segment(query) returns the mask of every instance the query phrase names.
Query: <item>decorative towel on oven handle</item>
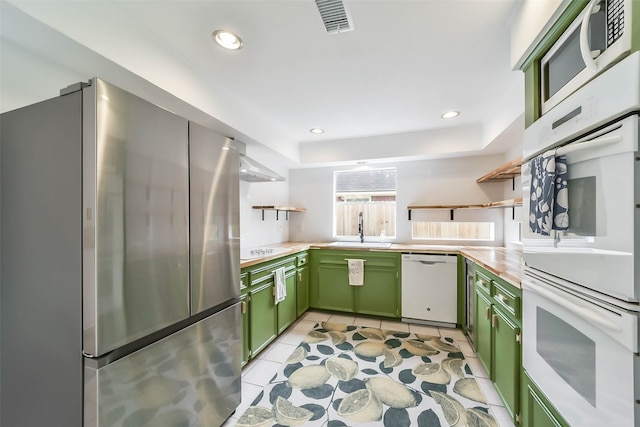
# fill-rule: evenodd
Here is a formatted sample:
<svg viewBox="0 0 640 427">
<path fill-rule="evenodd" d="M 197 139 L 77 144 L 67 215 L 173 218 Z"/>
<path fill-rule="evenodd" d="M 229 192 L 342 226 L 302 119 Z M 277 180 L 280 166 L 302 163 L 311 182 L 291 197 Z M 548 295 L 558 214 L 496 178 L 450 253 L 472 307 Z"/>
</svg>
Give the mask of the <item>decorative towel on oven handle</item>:
<svg viewBox="0 0 640 427">
<path fill-rule="evenodd" d="M 364 259 L 346 259 L 348 266 L 348 273 L 349 285 L 354 286 L 362 286 L 364 283 Z"/>
<path fill-rule="evenodd" d="M 275 282 L 275 299 L 274 301 L 276 305 L 282 301 L 286 298 L 286 289 L 285 268 L 281 267 L 274 270 Z"/>
<path fill-rule="evenodd" d="M 530 194 L 529 227 L 532 232 L 544 235 L 550 235 L 550 230 L 569 230 L 567 171 L 567 160 L 565 155 L 556 156 L 556 150 L 550 150 L 530 160 L 531 181 Z"/>
</svg>

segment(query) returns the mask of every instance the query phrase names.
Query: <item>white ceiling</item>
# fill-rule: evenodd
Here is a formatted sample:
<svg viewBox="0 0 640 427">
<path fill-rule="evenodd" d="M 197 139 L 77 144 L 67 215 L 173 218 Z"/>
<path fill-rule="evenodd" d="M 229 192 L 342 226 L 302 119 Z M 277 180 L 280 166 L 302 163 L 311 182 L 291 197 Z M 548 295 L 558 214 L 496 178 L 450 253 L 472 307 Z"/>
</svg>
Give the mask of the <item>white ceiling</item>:
<svg viewBox="0 0 640 427">
<path fill-rule="evenodd" d="M 41 1 L 9 0 L 12 5 L 65 35 L 193 105 L 258 142 L 304 165 L 328 162 L 477 154 L 507 149 L 522 124 L 524 81 L 520 71 L 510 71 L 509 21 L 520 0 L 343 0 L 350 10 L 355 31 L 327 35 L 313 0 L 206 0 Z M 211 32 L 220 28 L 236 31 L 244 40 L 243 50 L 228 52 L 211 43 Z M 452 108 L 462 113 L 457 119 L 443 120 L 439 115 Z M 327 130 L 322 136 L 308 133 L 313 126 Z M 372 141 L 387 147 L 383 150 L 371 150 Z M 507 133 L 510 141 L 501 141 Z"/>
</svg>

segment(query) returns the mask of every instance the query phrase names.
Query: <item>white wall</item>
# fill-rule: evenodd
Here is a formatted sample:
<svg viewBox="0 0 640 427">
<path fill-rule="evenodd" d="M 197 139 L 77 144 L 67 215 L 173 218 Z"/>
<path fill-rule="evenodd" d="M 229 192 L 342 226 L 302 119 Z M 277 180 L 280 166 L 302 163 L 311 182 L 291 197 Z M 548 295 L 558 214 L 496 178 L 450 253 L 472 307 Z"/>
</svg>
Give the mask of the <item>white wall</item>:
<svg viewBox="0 0 640 427">
<path fill-rule="evenodd" d="M 268 205 L 283 206 L 289 206 L 289 173 L 286 159 L 263 146 L 247 145 L 247 155 L 268 167 L 286 178 L 286 181 L 274 182 L 255 182 L 240 181 L 240 217 L 241 251 L 256 247 L 289 241 L 289 221 L 287 221 L 285 212 L 280 212 L 278 221 L 276 219 L 276 212 L 269 210 L 264 211 L 264 220 L 262 220 L 262 211 L 251 207 Z M 294 213 L 289 215 L 289 218 L 298 214 Z"/>
<path fill-rule="evenodd" d="M 520 67 L 551 26 L 565 9 L 569 5 L 569 0 L 525 0 L 521 2 L 521 7 L 514 15 L 511 20 L 510 25 L 511 29 L 510 34 L 511 65 L 514 70 Z"/>
<path fill-rule="evenodd" d="M 375 164 L 372 168 L 393 166 L 397 168 L 397 223 L 396 238 L 391 240 L 395 242 L 407 243 L 411 242 L 411 224 L 407 218 L 407 205 L 481 204 L 505 199 L 503 182 L 477 184 L 476 179 L 504 163 L 504 155 L 500 155 L 401 162 L 393 164 Z M 337 170 L 347 170 L 356 168 L 342 166 L 304 169 L 294 169 L 290 171 L 290 201 L 292 205 L 307 208 L 307 213 L 293 214 L 290 220 L 290 240 L 295 241 L 332 241 L 333 195 L 333 172 Z M 496 234 L 500 237 L 495 244 L 502 245 L 503 222 L 503 212 L 499 209 L 459 210 L 455 212 L 456 218 L 474 220 L 490 217 L 497 221 Z M 439 213 L 448 219 L 449 211 L 443 211 Z M 413 243 L 429 243 L 422 240 Z"/>
</svg>

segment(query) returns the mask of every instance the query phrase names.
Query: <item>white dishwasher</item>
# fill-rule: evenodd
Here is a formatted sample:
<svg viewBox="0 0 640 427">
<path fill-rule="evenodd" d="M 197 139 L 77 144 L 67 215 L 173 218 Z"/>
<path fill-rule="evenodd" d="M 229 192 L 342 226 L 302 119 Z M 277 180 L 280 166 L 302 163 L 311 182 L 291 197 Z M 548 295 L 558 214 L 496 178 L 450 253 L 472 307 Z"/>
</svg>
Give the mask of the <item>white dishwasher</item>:
<svg viewBox="0 0 640 427">
<path fill-rule="evenodd" d="M 432 324 L 439 326 L 455 327 L 457 322 L 457 256 L 442 254 L 402 254 L 402 321 L 410 321 L 417 320 L 421 323 Z"/>
</svg>

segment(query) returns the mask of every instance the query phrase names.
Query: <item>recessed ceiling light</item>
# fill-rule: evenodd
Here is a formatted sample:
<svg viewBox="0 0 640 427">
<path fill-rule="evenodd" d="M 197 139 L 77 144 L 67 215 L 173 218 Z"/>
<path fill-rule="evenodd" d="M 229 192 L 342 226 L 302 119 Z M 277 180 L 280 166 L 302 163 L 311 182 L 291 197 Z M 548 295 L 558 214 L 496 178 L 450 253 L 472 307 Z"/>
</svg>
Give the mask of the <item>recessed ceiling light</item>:
<svg viewBox="0 0 640 427">
<path fill-rule="evenodd" d="M 309 131 L 313 134 L 323 134 L 324 132 L 324 130 L 320 128 L 311 128 Z"/>
<path fill-rule="evenodd" d="M 448 119 L 456 117 L 460 114 L 458 111 L 449 111 L 443 114 L 442 114 L 441 118 L 446 119 Z"/>
<path fill-rule="evenodd" d="M 226 30 L 217 30 L 212 33 L 212 37 L 215 42 L 222 47 L 226 49 L 233 50 L 237 50 L 243 47 L 243 43 L 239 36 L 230 31 Z"/>
</svg>

